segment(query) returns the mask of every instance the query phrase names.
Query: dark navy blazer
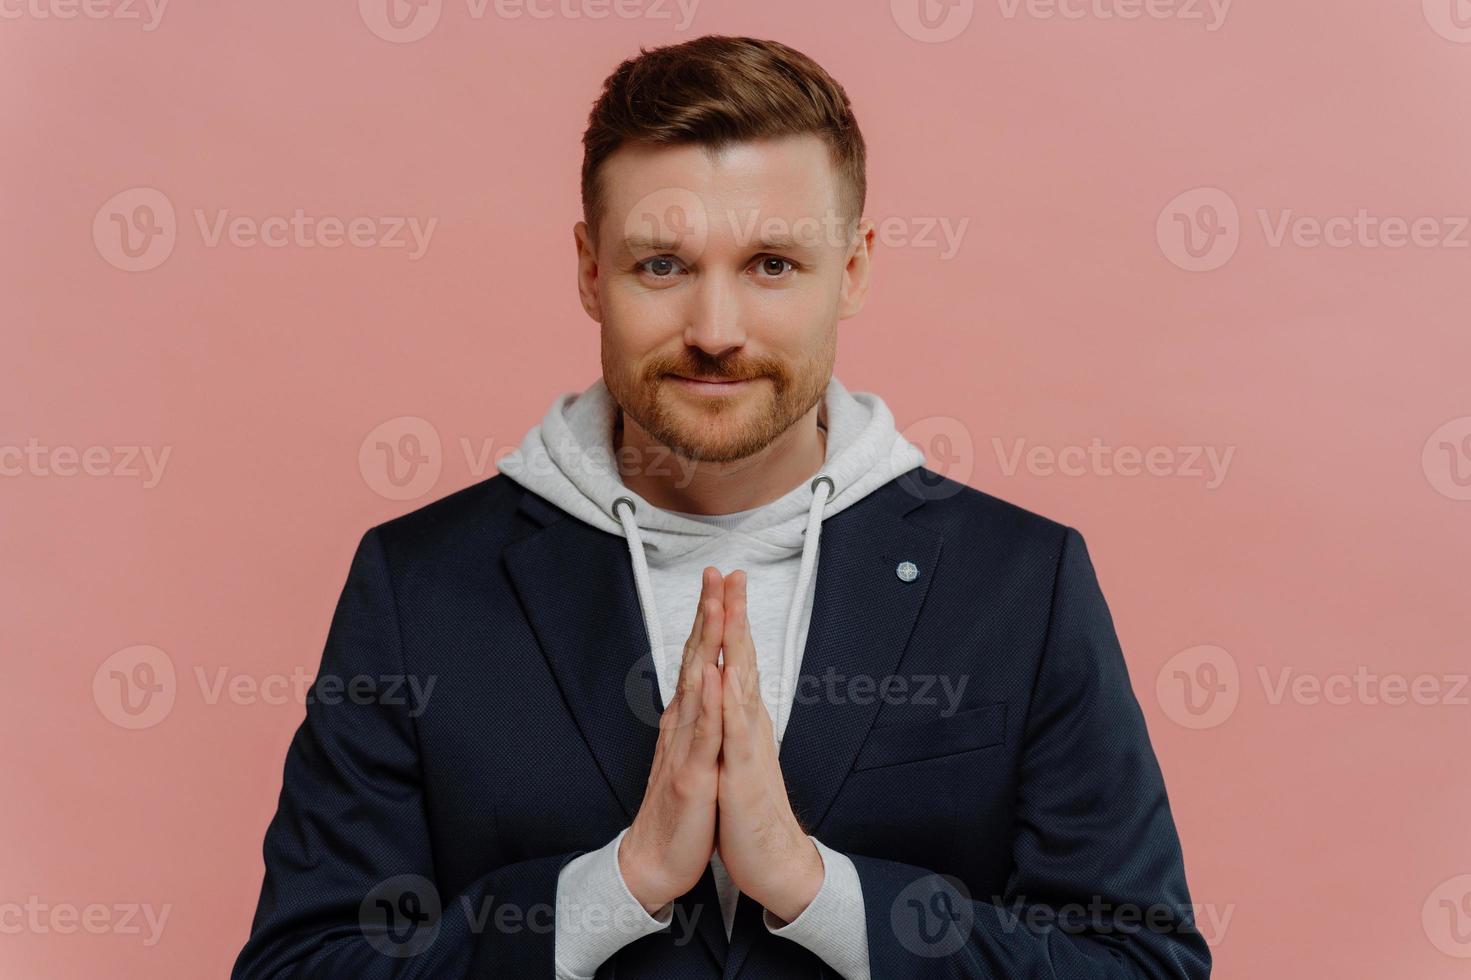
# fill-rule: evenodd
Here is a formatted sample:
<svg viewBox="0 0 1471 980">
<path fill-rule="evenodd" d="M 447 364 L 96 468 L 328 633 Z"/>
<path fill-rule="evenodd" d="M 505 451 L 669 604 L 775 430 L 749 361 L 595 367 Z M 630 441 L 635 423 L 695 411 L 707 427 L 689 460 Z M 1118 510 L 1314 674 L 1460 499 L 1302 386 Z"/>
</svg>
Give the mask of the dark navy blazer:
<svg viewBox="0 0 1471 980">
<path fill-rule="evenodd" d="M 813 836 L 852 857 L 861 881 L 874 980 L 933 977 L 1205 979 L 1212 957 L 1196 926 L 1166 790 L 1083 537 L 1072 529 L 920 468 L 824 521 L 810 633 L 780 761 L 795 811 Z M 662 710 L 625 540 L 575 519 L 500 475 L 369 530 L 358 543 L 301 724 L 287 753 L 278 809 L 264 837 L 265 878 L 252 930 L 232 973 L 235 978 L 552 977 L 557 873 L 573 857 L 603 845 L 629 824 L 643 796 Z M 766 931 L 755 903 L 741 895 L 732 941 L 727 941 L 709 869 L 664 931 L 636 940 L 603 965 L 598 978 L 813 978 L 836 976 L 814 953 Z M 905 560 L 917 566 L 917 578 L 895 573 Z M 952 706 L 940 682 L 964 695 Z"/>
</svg>

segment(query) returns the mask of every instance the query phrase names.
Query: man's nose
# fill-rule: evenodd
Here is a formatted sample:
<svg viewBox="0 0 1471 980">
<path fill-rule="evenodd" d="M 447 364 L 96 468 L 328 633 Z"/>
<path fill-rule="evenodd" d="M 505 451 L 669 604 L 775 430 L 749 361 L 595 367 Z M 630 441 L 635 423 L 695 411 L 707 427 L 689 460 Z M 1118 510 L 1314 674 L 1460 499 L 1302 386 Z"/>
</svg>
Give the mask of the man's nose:
<svg viewBox="0 0 1471 980">
<path fill-rule="evenodd" d="M 719 356 L 744 344 L 744 332 L 741 325 L 740 300 L 737 283 L 728 276 L 708 274 L 699 278 L 690 294 L 690 305 L 684 339 L 687 345 L 697 347 L 712 356 Z"/>
</svg>

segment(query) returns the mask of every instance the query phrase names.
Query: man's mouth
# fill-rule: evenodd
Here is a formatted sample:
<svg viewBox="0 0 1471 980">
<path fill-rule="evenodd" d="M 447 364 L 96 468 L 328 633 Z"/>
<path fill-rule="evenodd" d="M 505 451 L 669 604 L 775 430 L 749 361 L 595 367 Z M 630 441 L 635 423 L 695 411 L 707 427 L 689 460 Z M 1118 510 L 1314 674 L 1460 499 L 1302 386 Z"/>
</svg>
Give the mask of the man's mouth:
<svg viewBox="0 0 1471 980">
<path fill-rule="evenodd" d="M 756 380 L 755 378 L 746 379 L 702 378 L 673 374 L 669 376 L 681 388 L 696 394 L 715 395 L 727 395 L 737 393 Z"/>
</svg>

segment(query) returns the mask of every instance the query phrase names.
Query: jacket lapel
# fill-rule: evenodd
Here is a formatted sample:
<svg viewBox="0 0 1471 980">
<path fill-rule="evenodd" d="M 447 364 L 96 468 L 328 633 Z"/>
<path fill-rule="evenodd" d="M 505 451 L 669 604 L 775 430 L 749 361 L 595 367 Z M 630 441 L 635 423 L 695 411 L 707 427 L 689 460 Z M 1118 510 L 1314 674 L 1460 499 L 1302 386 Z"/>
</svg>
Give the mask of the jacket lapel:
<svg viewBox="0 0 1471 980">
<path fill-rule="evenodd" d="M 652 667 L 647 640 L 624 540 L 569 517 L 529 492 L 523 496 L 522 510 L 551 523 L 503 548 L 506 567 L 533 629 L 577 726 L 611 788 L 630 820 L 642 801 L 657 738 L 658 708 L 641 698 L 646 694 L 658 701 L 657 684 L 644 683 L 641 666 Z"/>
<path fill-rule="evenodd" d="M 625 540 L 575 520 L 528 491 L 523 497 L 520 509 L 544 526 L 504 547 L 506 567 L 535 634 L 582 737 L 630 822 L 641 804 L 655 750 L 659 717 L 664 710 Z M 682 922 L 692 921 L 717 963 L 724 965 L 728 945 L 712 873 L 708 867 L 694 889 L 678 901 Z"/>
<path fill-rule="evenodd" d="M 783 777 L 794 810 L 812 835 L 821 839 L 824 820 L 876 717 L 881 703 L 877 695 L 857 699 L 846 694 L 848 682 L 857 676 L 872 682 L 871 690 L 898 667 L 938 563 L 942 536 L 903 517 L 924 501 L 897 479 L 822 524 L 813 611 L 795 697 L 779 754 Z M 760 915 L 737 916 L 724 976 L 729 980 L 737 976 L 754 940 L 765 927 Z M 897 568 L 904 561 L 913 562 L 919 573 L 913 581 L 900 579 Z M 835 677 L 838 697 L 828 697 L 827 677 Z"/>
</svg>

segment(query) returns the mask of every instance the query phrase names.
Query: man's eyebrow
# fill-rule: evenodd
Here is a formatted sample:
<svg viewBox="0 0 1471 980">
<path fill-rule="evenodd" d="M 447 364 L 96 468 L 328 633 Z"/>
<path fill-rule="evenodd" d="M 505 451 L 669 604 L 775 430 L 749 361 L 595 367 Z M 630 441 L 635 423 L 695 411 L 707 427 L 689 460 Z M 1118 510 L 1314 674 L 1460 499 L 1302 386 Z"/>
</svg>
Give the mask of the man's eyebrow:
<svg viewBox="0 0 1471 980">
<path fill-rule="evenodd" d="M 681 243 L 660 238 L 653 238 L 635 235 L 624 238 L 623 243 L 628 250 L 677 251 Z"/>
<path fill-rule="evenodd" d="M 775 235 L 768 237 L 764 237 L 755 243 L 755 247 L 770 250 L 797 250 L 811 247 L 815 245 L 816 241 L 806 241 L 787 235 Z"/>
<path fill-rule="evenodd" d="M 630 251 L 647 250 L 661 252 L 677 252 L 683 243 L 678 240 L 671 240 L 638 235 L 623 238 L 623 246 Z M 818 243 L 814 241 L 803 241 L 791 236 L 783 235 L 766 236 L 751 244 L 753 248 L 782 251 L 797 250 L 813 247 Z"/>
</svg>

